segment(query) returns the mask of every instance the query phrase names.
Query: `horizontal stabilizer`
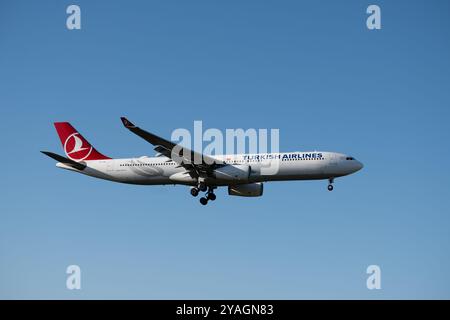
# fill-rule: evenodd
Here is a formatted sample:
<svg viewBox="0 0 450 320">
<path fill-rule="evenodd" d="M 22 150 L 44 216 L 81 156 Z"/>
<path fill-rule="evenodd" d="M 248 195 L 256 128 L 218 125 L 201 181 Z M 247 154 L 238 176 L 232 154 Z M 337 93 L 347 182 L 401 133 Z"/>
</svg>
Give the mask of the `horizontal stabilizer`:
<svg viewBox="0 0 450 320">
<path fill-rule="evenodd" d="M 40 151 L 44 154 L 57 161 L 74 168 L 80 170 L 84 170 L 86 167 L 86 165 L 67 158 L 57 154 L 50 152 L 44 151 Z"/>
</svg>

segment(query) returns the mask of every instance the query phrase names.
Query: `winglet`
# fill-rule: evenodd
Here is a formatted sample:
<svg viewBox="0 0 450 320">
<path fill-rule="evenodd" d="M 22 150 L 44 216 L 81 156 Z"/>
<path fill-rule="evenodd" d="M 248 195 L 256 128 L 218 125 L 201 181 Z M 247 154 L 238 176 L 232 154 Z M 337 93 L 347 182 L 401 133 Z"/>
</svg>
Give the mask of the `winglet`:
<svg viewBox="0 0 450 320">
<path fill-rule="evenodd" d="M 121 120 L 124 126 L 129 129 L 131 128 L 135 128 L 135 125 L 129 121 L 126 117 L 121 117 Z"/>
</svg>

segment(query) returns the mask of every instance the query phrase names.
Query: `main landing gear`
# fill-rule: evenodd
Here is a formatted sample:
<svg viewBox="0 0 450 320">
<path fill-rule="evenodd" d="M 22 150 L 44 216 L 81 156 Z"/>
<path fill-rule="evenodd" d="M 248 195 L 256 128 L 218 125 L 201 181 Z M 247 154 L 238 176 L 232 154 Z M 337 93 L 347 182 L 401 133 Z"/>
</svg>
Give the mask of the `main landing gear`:
<svg viewBox="0 0 450 320">
<path fill-rule="evenodd" d="M 334 178 L 330 178 L 329 180 L 329 184 L 327 188 L 328 188 L 328 191 L 332 191 L 333 189 L 333 185 L 332 185 L 334 181 Z"/>
<path fill-rule="evenodd" d="M 208 188 L 205 184 L 201 183 L 196 187 L 192 187 L 190 191 L 190 192 L 193 197 L 197 197 L 200 191 L 202 192 L 206 192 Z"/>
<path fill-rule="evenodd" d="M 209 202 L 207 201 L 212 201 L 216 200 L 216 196 L 214 193 L 214 191 L 215 187 L 208 187 L 205 185 L 200 185 L 197 187 L 192 187 L 190 191 L 191 195 L 195 197 L 198 196 L 198 195 L 200 191 L 204 192 L 207 191 L 204 197 L 201 197 L 200 200 L 199 200 L 202 205 L 205 205 Z"/>
<path fill-rule="evenodd" d="M 197 197 L 199 193 L 199 189 L 195 187 L 191 188 L 190 192 L 193 197 Z"/>
<path fill-rule="evenodd" d="M 206 193 L 204 197 L 200 198 L 200 203 L 203 205 L 205 205 L 209 202 L 207 201 L 212 201 L 216 200 L 216 195 L 214 193 L 214 187 L 209 187 L 207 192 Z"/>
<path fill-rule="evenodd" d="M 207 199 L 213 201 L 217 200 L 216 199 L 216 195 L 212 192 L 214 191 L 211 191 L 207 193 Z"/>
</svg>

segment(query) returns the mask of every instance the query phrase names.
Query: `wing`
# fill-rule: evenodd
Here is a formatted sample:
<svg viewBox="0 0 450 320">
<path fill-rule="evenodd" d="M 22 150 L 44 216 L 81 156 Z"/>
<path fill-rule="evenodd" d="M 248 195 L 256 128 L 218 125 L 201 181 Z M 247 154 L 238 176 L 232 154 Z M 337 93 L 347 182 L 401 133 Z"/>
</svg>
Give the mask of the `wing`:
<svg viewBox="0 0 450 320">
<path fill-rule="evenodd" d="M 202 154 L 181 146 L 142 129 L 136 126 L 124 117 L 121 117 L 122 122 L 125 127 L 148 142 L 155 146 L 154 150 L 162 155 L 171 159 L 179 165 L 198 177 L 202 175 L 202 173 L 209 174 L 217 167 L 221 167 L 223 163 L 221 160 Z"/>
</svg>

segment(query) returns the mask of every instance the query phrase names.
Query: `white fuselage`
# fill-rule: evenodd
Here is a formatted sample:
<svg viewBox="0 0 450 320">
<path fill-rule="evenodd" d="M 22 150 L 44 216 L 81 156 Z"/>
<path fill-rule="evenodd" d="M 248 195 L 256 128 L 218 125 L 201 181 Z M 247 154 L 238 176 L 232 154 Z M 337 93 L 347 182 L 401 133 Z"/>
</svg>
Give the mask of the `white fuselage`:
<svg viewBox="0 0 450 320">
<path fill-rule="evenodd" d="M 354 173 L 363 167 L 362 163 L 349 156 L 340 153 L 312 151 L 314 152 L 300 152 L 232 155 L 214 156 L 214 158 L 222 160 L 229 168 L 238 170 L 245 167 L 249 173 L 246 179 L 232 176 L 226 176 L 227 172 L 214 178 L 209 177 L 206 181 L 209 185 L 220 186 L 242 184 L 254 182 L 294 180 L 305 180 L 330 179 Z M 149 157 L 145 156 L 137 158 L 97 160 L 84 161 L 87 167 L 81 171 L 61 163 L 57 163 L 58 167 L 82 173 L 94 177 L 123 183 L 147 185 L 179 184 L 196 186 L 198 182 L 197 178 L 192 178 L 185 169 L 167 157 Z"/>
</svg>

